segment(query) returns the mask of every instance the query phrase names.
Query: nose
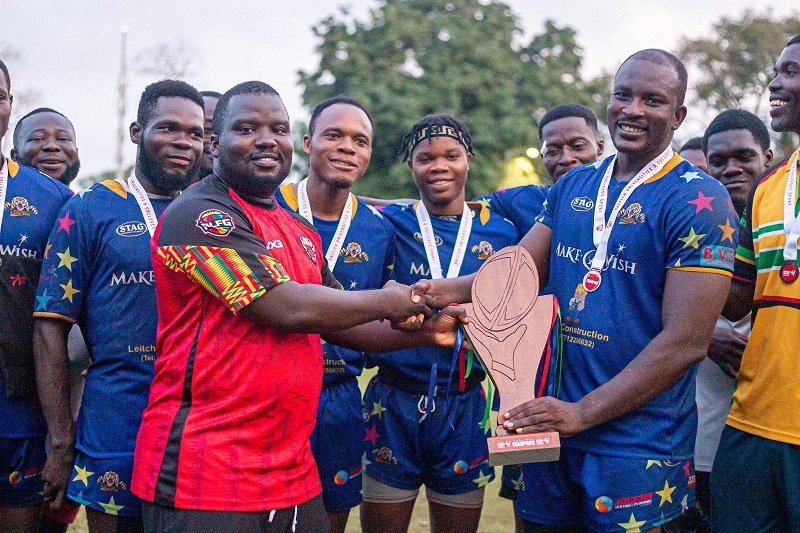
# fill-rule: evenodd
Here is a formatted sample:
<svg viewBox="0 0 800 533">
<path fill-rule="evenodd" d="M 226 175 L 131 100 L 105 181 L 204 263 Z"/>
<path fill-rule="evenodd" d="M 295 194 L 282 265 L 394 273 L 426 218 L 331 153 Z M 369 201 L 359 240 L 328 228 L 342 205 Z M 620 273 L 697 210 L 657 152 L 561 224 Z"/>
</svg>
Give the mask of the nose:
<svg viewBox="0 0 800 533">
<path fill-rule="evenodd" d="M 343 136 L 338 146 L 337 145 L 337 150 L 347 154 L 352 155 L 356 153 L 353 142 L 351 138 L 347 136 Z"/>
<path fill-rule="evenodd" d="M 735 158 L 731 158 L 726 161 L 725 166 L 723 170 L 722 176 L 726 178 L 732 178 L 738 176 L 742 171 L 736 159 Z"/>
<path fill-rule="evenodd" d="M 565 148 L 561 151 L 561 155 L 559 159 L 558 164 L 562 166 L 568 166 L 573 164 L 579 162 L 575 153 L 572 149 L 568 147 L 563 147 Z"/>
<path fill-rule="evenodd" d="M 53 152 L 61 151 L 61 147 L 58 143 L 54 137 L 46 136 L 45 143 L 42 148 L 44 151 Z"/>
<path fill-rule="evenodd" d="M 255 143 L 257 147 L 272 147 L 277 146 L 277 142 L 273 133 L 271 132 L 260 132 L 256 137 Z"/>
<path fill-rule="evenodd" d="M 773 78 L 768 85 L 768 89 L 770 92 L 774 92 L 780 89 L 781 88 L 780 79 L 779 81 L 780 75 L 776 74 Z"/>
</svg>

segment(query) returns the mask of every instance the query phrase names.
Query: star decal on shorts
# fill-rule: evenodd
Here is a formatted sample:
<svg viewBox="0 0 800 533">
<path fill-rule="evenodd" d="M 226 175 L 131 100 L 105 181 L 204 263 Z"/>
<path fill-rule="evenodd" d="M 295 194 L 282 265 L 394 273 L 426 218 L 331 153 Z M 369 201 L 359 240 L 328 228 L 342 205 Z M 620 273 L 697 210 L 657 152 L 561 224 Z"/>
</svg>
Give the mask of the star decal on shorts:
<svg viewBox="0 0 800 533">
<path fill-rule="evenodd" d="M 624 523 L 618 523 L 619 526 L 625 529 L 626 533 L 641 533 L 641 528 L 647 521 L 637 521 L 633 513 L 631 513 L 630 517 L 628 522 Z"/>
<path fill-rule="evenodd" d="M 491 476 L 486 474 L 482 471 L 481 471 L 478 477 L 472 480 L 479 488 L 482 487 L 486 486 L 489 482 L 491 478 Z"/>
<path fill-rule="evenodd" d="M 695 214 L 700 213 L 703 209 L 707 209 L 713 212 L 713 206 L 712 208 L 711 203 L 716 197 L 705 196 L 702 191 L 698 191 L 698 197 L 694 200 L 687 202 L 696 206 L 696 210 Z"/>
<path fill-rule="evenodd" d="M 60 259 L 58 266 L 59 268 L 63 266 L 67 268 L 71 272 L 72 263 L 79 261 L 78 259 L 71 255 L 69 246 L 67 247 L 64 253 L 55 253 Z"/>
<path fill-rule="evenodd" d="M 70 303 L 74 303 L 73 300 L 73 296 L 81 291 L 77 289 L 73 288 L 71 279 L 69 279 L 66 284 L 60 284 L 60 287 L 64 290 L 64 294 L 61 299 L 67 299 Z"/>
<path fill-rule="evenodd" d="M 677 486 L 670 487 L 667 480 L 665 480 L 664 488 L 662 490 L 656 491 L 656 494 L 660 496 L 661 500 L 659 504 L 659 508 L 666 502 L 673 503 L 672 498 L 672 494 L 675 490 Z"/>
<path fill-rule="evenodd" d="M 24 285 L 27 280 L 27 277 L 19 274 L 15 274 L 17 275 L 10 276 L 11 286 L 13 287 L 20 286 Z"/>
<path fill-rule="evenodd" d="M 113 515 L 118 515 L 118 511 L 124 508 L 126 506 L 118 505 L 116 504 L 112 495 L 108 503 L 98 502 L 99 506 L 103 507 L 105 513 Z"/>
<path fill-rule="evenodd" d="M 68 210 L 63 217 L 57 219 L 58 225 L 57 233 L 63 231 L 68 235 L 70 234 L 70 230 L 72 225 L 76 224 L 76 221 L 70 217 L 70 213 Z"/>
<path fill-rule="evenodd" d="M 687 236 L 679 238 L 684 243 L 683 249 L 691 247 L 695 249 L 699 249 L 699 242 L 706 234 L 697 234 L 692 226 L 690 232 Z"/>
<path fill-rule="evenodd" d="M 373 446 L 376 446 L 376 442 L 379 435 L 377 431 L 377 427 L 373 425 L 371 428 L 365 429 L 365 435 L 363 441 L 366 442 L 371 442 Z"/>
<path fill-rule="evenodd" d="M 681 501 L 682 512 L 683 511 L 684 512 L 688 510 L 688 494 L 686 494 Z"/>
<path fill-rule="evenodd" d="M 83 490 L 81 490 L 75 497 L 69 497 L 78 503 L 79 503 L 86 506 L 89 506 L 93 503 L 85 499 Z"/>
<path fill-rule="evenodd" d="M 720 242 L 727 240 L 733 243 L 733 237 L 735 228 L 730 225 L 729 218 L 726 218 L 726 221 L 724 225 L 718 225 L 718 227 L 722 232 L 722 237 Z"/>
<path fill-rule="evenodd" d="M 647 462 L 645 470 L 648 470 L 651 466 L 656 465 L 660 467 L 662 466 L 662 464 L 660 460 L 647 460 Z"/>
<path fill-rule="evenodd" d="M 376 415 L 380 418 L 382 418 L 382 413 L 387 409 L 382 406 L 382 404 L 380 400 L 377 402 L 373 402 L 373 406 L 372 410 L 371 415 Z"/>
<path fill-rule="evenodd" d="M 681 179 L 685 179 L 687 184 L 688 183 L 695 179 L 701 179 L 701 181 L 704 177 L 700 176 L 698 172 L 685 172 L 684 174 L 680 176 Z"/>
<path fill-rule="evenodd" d="M 88 486 L 89 477 L 95 473 L 90 471 L 86 468 L 82 468 L 76 464 L 74 468 L 77 472 L 76 476 L 71 481 L 79 481 L 83 482 L 85 486 Z"/>
<path fill-rule="evenodd" d="M 52 298 L 52 297 L 47 294 L 47 288 L 41 294 L 36 296 L 36 306 L 35 311 L 46 311 L 47 305 Z"/>
</svg>

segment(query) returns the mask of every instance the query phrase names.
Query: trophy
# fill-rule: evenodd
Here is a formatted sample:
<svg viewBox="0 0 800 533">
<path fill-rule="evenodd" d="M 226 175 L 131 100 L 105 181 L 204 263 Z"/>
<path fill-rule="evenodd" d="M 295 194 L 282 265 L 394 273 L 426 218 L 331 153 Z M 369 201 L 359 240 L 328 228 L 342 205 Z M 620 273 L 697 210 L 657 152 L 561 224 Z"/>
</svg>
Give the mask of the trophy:
<svg viewBox="0 0 800 533">
<path fill-rule="evenodd" d="M 492 255 L 480 268 L 471 288 L 472 304 L 464 305 L 470 322 L 463 327 L 468 338 L 495 386 L 500 400 L 500 412 L 503 413 L 535 397 L 537 375 L 549 338 L 554 315 L 557 311 L 553 295 L 539 296 L 539 282 L 536 267 L 528 252 L 520 246 L 509 246 Z M 488 439 L 489 465 L 517 464 L 558 460 L 560 452 L 560 441 L 557 431 L 532 434 L 514 434 L 498 435 Z M 505 433 L 504 428 L 498 427 L 501 433 Z"/>
</svg>

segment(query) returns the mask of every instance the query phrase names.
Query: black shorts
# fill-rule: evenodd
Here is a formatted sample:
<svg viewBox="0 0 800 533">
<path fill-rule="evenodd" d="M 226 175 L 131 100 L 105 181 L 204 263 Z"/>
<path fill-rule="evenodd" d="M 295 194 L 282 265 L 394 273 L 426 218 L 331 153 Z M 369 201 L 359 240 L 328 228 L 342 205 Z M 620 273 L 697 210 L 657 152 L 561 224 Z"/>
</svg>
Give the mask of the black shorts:
<svg viewBox="0 0 800 533">
<path fill-rule="evenodd" d="M 238 531 L 272 533 L 309 533 L 326 532 L 330 528 L 328 518 L 323 505 L 322 496 L 318 496 L 298 506 L 272 511 L 241 512 L 233 511 L 211 511 L 176 509 L 147 502 L 142 503 L 142 516 L 146 533 L 182 533 L 188 531 L 219 532 Z"/>
</svg>

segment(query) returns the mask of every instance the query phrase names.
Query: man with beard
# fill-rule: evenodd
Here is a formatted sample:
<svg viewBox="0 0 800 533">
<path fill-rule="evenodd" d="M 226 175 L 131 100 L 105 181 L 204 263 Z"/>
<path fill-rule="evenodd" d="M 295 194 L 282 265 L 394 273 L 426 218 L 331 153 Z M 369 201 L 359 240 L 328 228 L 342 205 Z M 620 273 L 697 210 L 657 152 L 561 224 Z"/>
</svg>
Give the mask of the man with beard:
<svg viewBox="0 0 800 533">
<path fill-rule="evenodd" d="M 618 154 L 577 170 L 552 187 L 540 220 L 520 242 L 531 254 L 543 283 L 563 304 L 575 297 L 583 304 L 564 312 L 564 355 L 559 397 L 536 398 L 498 415 L 498 433 L 527 434 L 557 430 L 564 437 L 559 461 L 523 465 L 524 489 L 519 492 L 516 511 L 524 520 L 525 531 L 624 530 L 658 531 L 694 504 L 694 477 L 692 462 L 696 422 L 694 395 L 695 363 L 705 357 L 715 322 L 729 288 L 735 238 L 734 211 L 724 187 L 672 152 L 672 137 L 685 118 L 686 69 L 678 59 L 663 50 L 649 49 L 632 54 L 617 71 L 607 111 L 611 137 Z M 415 290 L 430 294 L 438 305 L 470 299 L 470 277 L 421 283 Z"/>
<path fill-rule="evenodd" d="M 37 532 L 42 502 L 42 471 L 45 461 L 45 439 L 47 431 L 37 396 L 32 346 L 34 297 L 48 235 L 59 211 L 71 194 L 67 187 L 32 168 L 3 157 L 0 150 L 0 325 L 0 449 L 0 525 L 8 531 Z M 0 59 L 0 140 L 6 134 L 12 106 L 11 84 L 7 66 Z"/>
<path fill-rule="evenodd" d="M 717 321 L 707 357 L 698 364 L 696 399 L 698 414 L 698 429 L 695 450 L 695 467 L 697 471 L 697 498 L 699 506 L 705 516 L 710 517 L 712 512 L 709 488 L 709 477 L 722 430 L 730 408 L 731 399 L 735 386 L 735 376 L 750 332 L 751 318 L 749 314 L 740 320 L 731 322 L 722 315 Z M 763 121 L 753 114 L 744 110 L 732 109 L 724 111 L 712 120 L 702 137 L 702 147 L 707 159 L 709 174 L 723 184 L 728 191 L 737 214 L 741 217 L 749 194 L 755 182 L 772 161 L 769 132 Z M 731 220 L 728 225 L 734 225 L 737 221 Z"/>
<path fill-rule="evenodd" d="M 742 229 L 736 256 L 734 281 L 723 315 L 737 321 L 752 310 L 752 331 L 736 377 L 736 388 L 726 426 L 722 433 L 711 476 L 713 530 L 723 533 L 738 531 L 799 531 L 800 524 L 800 377 L 798 370 L 798 332 L 800 328 L 800 286 L 797 251 L 800 234 L 800 204 L 797 200 L 800 147 L 787 158 L 770 169 L 759 179 L 749 196 L 740 224 Z M 800 133 L 800 34 L 788 41 L 775 65 L 775 78 L 769 83 L 771 126 L 774 131 Z"/>
<path fill-rule="evenodd" d="M 372 152 L 373 126 L 372 119 L 364 105 L 350 97 L 338 96 L 321 102 L 312 110 L 308 133 L 303 140 L 303 148 L 309 155 L 309 176 L 297 185 L 287 184 L 276 191 L 275 197 L 284 207 L 303 216 L 319 233 L 325 250 L 328 267 L 346 290 L 378 289 L 388 281 L 394 259 L 393 249 L 394 229 L 388 220 L 350 192 L 353 185 L 367 170 Z M 361 503 L 363 422 L 360 390 L 356 379 L 363 369 L 364 353 L 328 343 L 323 343 L 323 385 L 315 427 L 311 439 L 312 449 L 323 488 L 323 501 L 330 520 L 332 532 L 344 532 L 350 510 Z M 368 406 L 366 417 L 378 407 Z"/>
<path fill-rule="evenodd" d="M 181 81 L 165 80 L 147 86 L 140 99 L 136 121 L 130 125 L 130 139 L 138 146 L 135 170 L 126 180 L 108 180 L 95 185 L 66 203 L 52 232 L 38 289 L 35 311 L 34 347 L 39 393 L 53 444 L 44 469 L 45 493 L 58 506 L 64 496 L 86 506 L 90 532 L 141 531 L 140 501 L 129 491 L 135 438 L 153 374 L 157 318 L 149 242 L 159 216 L 175 196 L 192 181 L 202 153 L 203 123 L 202 99 L 196 89 Z M 67 333 L 72 323 L 79 323 L 90 348 L 92 363 L 88 372 L 78 420 L 74 426 L 69 408 Z"/>
<path fill-rule="evenodd" d="M 250 81 L 231 88 L 220 98 L 214 117 L 214 173 L 190 188 L 166 210 L 154 237 L 152 255 L 156 282 L 159 320 L 156 373 L 137 439 L 133 491 L 144 500 L 144 524 L 149 531 L 324 531 L 330 528 L 320 495 L 321 487 L 310 444 L 321 389 L 323 362 L 320 335 L 328 342 L 364 351 L 390 350 L 423 343 L 453 345 L 458 311 L 443 311 L 414 334 L 395 331 L 377 319 L 402 320 L 431 312 L 419 298 L 413 299 L 409 287 L 390 282 L 381 290 L 343 291 L 329 270 L 319 235 L 306 220 L 279 207 L 272 196 L 291 168 L 292 146 L 288 114 L 278 93 L 264 82 Z"/>
<path fill-rule="evenodd" d="M 203 98 L 204 122 L 203 155 L 201 159 L 200 166 L 197 172 L 197 180 L 201 179 L 209 174 L 213 173 L 213 158 L 210 147 L 211 139 L 213 132 L 213 118 L 217 103 L 221 95 L 219 92 L 207 90 L 199 92 Z"/>
<path fill-rule="evenodd" d="M 19 119 L 14 129 L 13 138 L 14 147 L 11 151 L 11 157 L 22 164 L 30 166 L 68 186 L 76 177 L 80 168 L 80 163 L 73 124 L 61 113 L 51 108 L 42 107 L 34 110 Z"/>
</svg>

